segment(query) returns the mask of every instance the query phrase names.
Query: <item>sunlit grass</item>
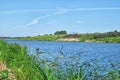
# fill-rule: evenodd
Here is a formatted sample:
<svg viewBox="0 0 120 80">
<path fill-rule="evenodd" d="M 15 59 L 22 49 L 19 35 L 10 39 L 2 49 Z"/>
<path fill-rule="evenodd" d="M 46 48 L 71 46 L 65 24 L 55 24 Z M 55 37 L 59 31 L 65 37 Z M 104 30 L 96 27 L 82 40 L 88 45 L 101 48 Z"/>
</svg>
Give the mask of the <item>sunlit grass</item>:
<svg viewBox="0 0 120 80">
<path fill-rule="evenodd" d="M 40 68 L 34 60 L 33 62 L 33 60 L 27 53 L 26 47 L 21 46 L 17 44 L 9 44 L 3 41 L 0 41 L 0 54 L 1 52 L 0 56 L 0 60 L 7 65 L 7 68 L 12 70 L 12 71 L 14 75 L 17 80 L 36 80 L 43 79 L 44 77 L 41 72 L 40 69 Z"/>
</svg>

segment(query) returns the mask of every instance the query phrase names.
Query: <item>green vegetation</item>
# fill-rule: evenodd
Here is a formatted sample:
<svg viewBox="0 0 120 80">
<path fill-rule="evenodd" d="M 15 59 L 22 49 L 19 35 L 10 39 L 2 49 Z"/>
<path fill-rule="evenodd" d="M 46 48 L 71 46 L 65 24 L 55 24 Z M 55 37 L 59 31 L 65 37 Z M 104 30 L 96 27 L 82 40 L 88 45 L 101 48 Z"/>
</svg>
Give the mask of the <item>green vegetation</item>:
<svg viewBox="0 0 120 80">
<path fill-rule="evenodd" d="M 63 37 L 65 35 L 46 35 L 42 36 L 38 36 L 28 37 L 30 36 L 26 37 L 19 38 L 17 39 L 24 40 L 43 40 L 52 41 L 56 41 L 58 39 Z"/>
<path fill-rule="evenodd" d="M 67 34 L 67 31 L 63 30 L 61 31 L 57 31 L 53 34 L 56 35 L 60 35 Z"/>
<path fill-rule="evenodd" d="M 27 52 L 26 47 L 21 46 L 17 44 L 9 44 L 3 41 L 0 41 L 0 61 L 1 61 L 5 64 L 7 65 L 7 69 L 6 73 L 8 74 L 7 72 L 10 70 L 13 71 L 9 73 L 9 74 L 12 73 L 15 78 L 15 79 L 20 80 L 37 80 L 41 79 L 39 80 L 44 80 L 45 76 L 40 72 L 42 72 L 40 68 L 37 64 L 36 61 L 33 60 L 32 57 L 27 54 Z M 0 74 L 0 80 L 4 77 L 5 74 L 6 76 L 5 72 L 0 72 L 1 76 Z M 13 78 L 10 80 L 14 80 Z"/>
<path fill-rule="evenodd" d="M 63 54 L 62 49 L 62 48 L 60 49 L 59 54 L 53 57 L 51 53 L 48 52 L 44 53 L 39 52 L 39 49 L 36 49 L 36 53 L 34 55 L 32 54 L 28 54 L 27 51 L 26 47 L 21 46 L 15 43 L 13 44 L 8 44 L 8 43 L 4 41 L 0 41 L 0 62 L 6 64 L 7 68 L 7 69 L 0 72 L 0 80 L 119 80 L 120 78 L 120 70 L 115 65 L 111 63 L 111 65 L 106 67 L 112 67 L 111 70 L 107 71 L 106 68 L 100 73 L 99 73 L 101 70 L 103 68 L 98 65 L 97 66 L 93 65 L 92 66 L 92 62 L 85 62 L 84 64 L 80 65 L 80 53 L 78 54 L 70 55 L 70 56 Z M 50 59 L 46 56 L 46 57 L 42 54 L 45 54 L 51 57 Z M 12 74 L 12 78 L 14 75 L 14 79 L 9 77 L 11 76 L 8 74 Z M 60 60 L 64 60 L 63 64 L 61 64 Z M 52 58 L 52 61 L 51 59 Z"/>
<path fill-rule="evenodd" d="M 120 32 L 119 32 L 115 30 L 116 31 L 111 32 L 101 33 L 96 33 L 86 34 L 82 34 L 80 38 L 78 39 L 81 41 L 86 42 L 84 41 L 97 42 L 120 42 L 120 38 L 119 40 L 120 36 Z"/>
<path fill-rule="evenodd" d="M 56 31 L 53 36 L 52 34 L 48 35 L 48 34 L 40 36 L 41 35 L 35 36 L 21 37 L 0 37 L 0 39 L 3 39 L 1 40 L 6 39 L 12 39 L 27 40 L 36 40 L 51 41 L 73 41 L 88 42 L 103 42 L 107 43 L 111 42 L 109 43 L 114 42 L 119 43 L 120 41 L 120 32 L 116 30 L 112 32 L 98 33 L 93 33 L 79 34 L 75 33 L 71 34 L 67 34 L 67 31 L 64 30 L 60 31 Z"/>
<path fill-rule="evenodd" d="M 116 30 L 112 32 L 100 33 L 93 33 L 79 34 L 75 33 L 71 34 L 67 34 L 67 32 L 65 31 L 56 31 L 53 36 L 52 34 L 49 35 L 37 36 L 29 37 L 31 36 L 19 38 L 16 39 L 25 40 L 39 40 L 54 41 L 73 41 L 88 42 L 107 42 L 105 43 L 110 42 L 115 42 L 119 43 L 120 41 L 119 37 L 120 39 L 120 32 L 119 32 Z"/>
<path fill-rule="evenodd" d="M 112 37 L 104 38 L 99 38 L 94 41 L 96 41 L 108 43 L 110 42 L 111 44 L 113 42 L 120 43 L 120 36 L 116 37 Z"/>
</svg>

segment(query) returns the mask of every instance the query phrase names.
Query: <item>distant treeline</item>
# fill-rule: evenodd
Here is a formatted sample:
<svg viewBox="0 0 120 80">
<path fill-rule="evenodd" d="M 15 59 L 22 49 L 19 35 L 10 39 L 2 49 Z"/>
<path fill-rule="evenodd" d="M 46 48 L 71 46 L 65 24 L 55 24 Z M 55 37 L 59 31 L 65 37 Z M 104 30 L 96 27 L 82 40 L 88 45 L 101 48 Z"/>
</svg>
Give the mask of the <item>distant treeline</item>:
<svg viewBox="0 0 120 80">
<path fill-rule="evenodd" d="M 80 33 L 67 34 L 67 32 L 66 30 L 64 36 L 61 38 L 65 39 L 64 38 L 70 39 L 71 38 L 77 39 L 81 42 L 107 42 L 105 43 L 110 42 L 120 42 L 120 32 L 116 30 L 113 30 L 115 31 L 101 33 L 95 32 L 97 33 L 90 33 L 78 34 Z M 57 34 L 53 34 L 56 35 L 62 35 L 64 34 L 59 34 L 61 33 Z M 59 32 L 61 31 L 56 31 Z"/>
<path fill-rule="evenodd" d="M 59 31 L 57 31 L 53 34 L 55 35 L 58 35 L 67 34 L 67 31 L 63 30 Z"/>
<path fill-rule="evenodd" d="M 74 33 L 76 34 L 68 34 L 65 36 L 63 37 L 66 38 L 75 38 L 86 37 L 92 39 L 102 38 L 115 37 L 120 36 L 120 32 L 119 32 L 116 30 L 112 32 L 98 33 L 92 33 L 80 34 Z"/>
</svg>

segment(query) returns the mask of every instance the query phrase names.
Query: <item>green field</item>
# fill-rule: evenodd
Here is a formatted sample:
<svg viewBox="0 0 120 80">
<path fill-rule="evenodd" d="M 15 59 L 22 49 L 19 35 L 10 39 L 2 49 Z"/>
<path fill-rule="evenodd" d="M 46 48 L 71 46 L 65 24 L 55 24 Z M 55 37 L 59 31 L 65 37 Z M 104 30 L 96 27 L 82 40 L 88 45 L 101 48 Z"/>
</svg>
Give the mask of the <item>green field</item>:
<svg viewBox="0 0 120 80">
<path fill-rule="evenodd" d="M 42 36 L 36 36 L 30 37 L 26 37 L 18 38 L 21 40 L 43 40 L 50 41 L 54 41 L 63 37 L 65 36 L 63 35 L 46 35 Z"/>
</svg>

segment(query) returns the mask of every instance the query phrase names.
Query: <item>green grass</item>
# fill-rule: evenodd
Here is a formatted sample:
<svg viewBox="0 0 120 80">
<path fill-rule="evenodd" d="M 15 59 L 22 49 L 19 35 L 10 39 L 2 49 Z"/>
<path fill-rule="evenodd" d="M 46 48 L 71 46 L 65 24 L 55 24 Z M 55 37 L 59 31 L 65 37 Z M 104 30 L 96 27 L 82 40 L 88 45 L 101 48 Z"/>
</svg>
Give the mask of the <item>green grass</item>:
<svg viewBox="0 0 120 80">
<path fill-rule="evenodd" d="M 96 39 L 96 41 L 107 42 L 113 42 L 120 43 L 120 36 L 116 37 L 112 37 L 106 38 L 100 38 Z"/>
<path fill-rule="evenodd" d="M 80 42 L 87 42 L 85 41 L 92 42 L 99 42 L 112 43 L 120 43 L 120 36 L 114 37 L 101 38 L 97 38 L 95 39 L 91 37 L 82 36 L 81 38 L 80 36 L 80 40 L 79 38 Z"/>
<path fill-rule="evenodd" d="M 99 72 L 97 68 L 100 67 L 97 65 L 96 67 L 92 65 L 89 64 L 91 63 L 88 63 L 84 65 L 78 65 L 80 61 L 80 58 L 78 54 L 73 55 L 69 56 L 61 54 L 63 52 L 59 50 L 60 54 L 56 56 L 54 60 L 47 59 L 42 57 L 42 53 L 41 53 L 38 51 L 36 51 L 36 54 L 32 55 L 28 54 L 27 49 L 26 47 L 22 46 L 19 45 L 15 43 L 13 44 L 8 44 L 8 43 L 4 41 L 0 41 L 0 61 L 7 65 L 7 68 L 12 70 L 12 72 L 17 80 L 119 80 L 120 78 L 120 70 L 118 69 L 107 71 L 105 71 L 101 74 L 103 75 L 99 74 Z M 8 78 L 8 71 L 3 71 L 1 72 L 0 73 L 0 80 L 5 79 L 7 80 Z M 64 66 L 60 65 L 59 62 L 60 59 L 64 60 L 67 63 Z M 46 53 L 48 54 L 51 55 L 51 53 Z"/>
<path fill-rule="evenodd" d="M 63 37 L 65 36 L 63 35 L 45 35 L 43 36 L 39 36 L 27 37 L 20 38 L 20 40 L 41 40 L 50 41 L 54 41 Z"/>
<path fill-rule="evenodd" d="M 9 69 L 11 69 L 17 80 L 40 80 L 44 79 L 45 75 L 44 77 L 44 74 L 40 73 L 43 71 L 40 71 L 40 68 L 37 64 L 32 58 L 32 57 L 27 54 L 27 52 L 26 47 L 21 46 L 17 44 L 9 44 L 3 41 L 0 41 L 0 61 L 1 61 L 6 64 Z"/>
</svg>

